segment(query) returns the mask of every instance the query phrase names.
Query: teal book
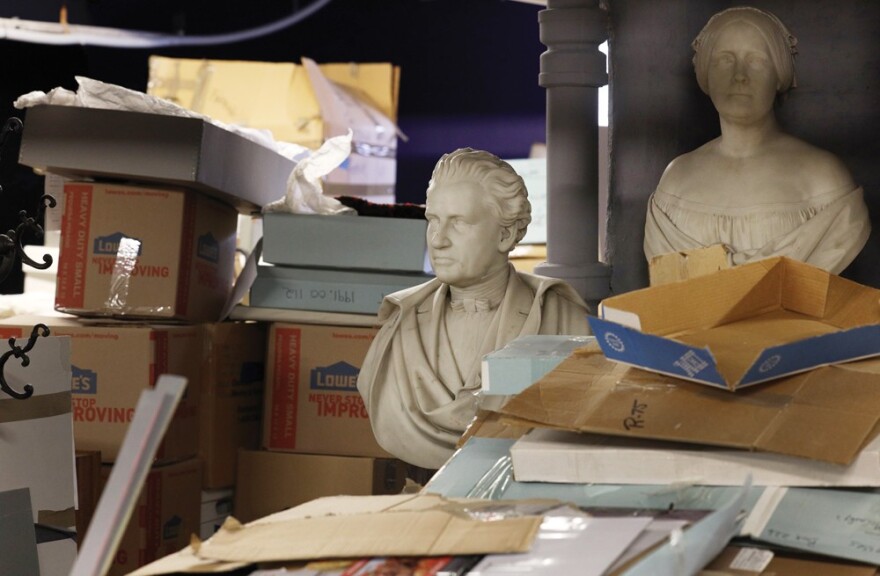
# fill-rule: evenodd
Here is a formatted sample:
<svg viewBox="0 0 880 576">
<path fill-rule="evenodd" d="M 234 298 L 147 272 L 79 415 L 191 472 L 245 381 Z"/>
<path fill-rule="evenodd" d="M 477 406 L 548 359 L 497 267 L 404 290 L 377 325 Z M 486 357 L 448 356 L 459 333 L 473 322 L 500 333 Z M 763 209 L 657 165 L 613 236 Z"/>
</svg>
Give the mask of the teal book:
<svg viewBox="0 0 880 576">
<path fill-rule="evenodd" d="M 516 338 L 500 349 L 484 356 L 481 369 L 482 389 L 485 394 L 498 395 L 507 395 L 519 393 L 551 371 L 575 350 L 595 340 L 594 336 L 542 335 L 529 335 Z"/>
<path fill-rule="evenodd" d="M 427 221 L 423 219 L 337 215 L 277 213 L 270 212 L 263 216 L 263 259 L 269 263 L 288 266 L 337 268 L 347 270 L 397 271 L 415 273 L 430 272 L 426 239 Z"/>
<path fill-rule="evenodd" d="M 429 281 L 433 276 L 422 273 L 371 272 L 282 266 L 259 265 L 255 279 L 250 289 L 250 306 L 265 308 L 370 314 L 376 314 L 383 299 L 386 295 Z"/>
</svg>

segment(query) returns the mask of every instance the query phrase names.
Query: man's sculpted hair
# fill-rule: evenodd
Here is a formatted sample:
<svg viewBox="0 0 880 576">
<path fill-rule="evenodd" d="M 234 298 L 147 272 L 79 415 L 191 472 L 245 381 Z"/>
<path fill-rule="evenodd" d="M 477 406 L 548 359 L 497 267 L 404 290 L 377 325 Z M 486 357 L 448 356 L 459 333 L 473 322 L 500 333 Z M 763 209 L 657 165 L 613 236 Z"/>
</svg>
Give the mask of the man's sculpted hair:
<svg viewBox="0 0 880 576">
<path fill-rule="evenodd" d="M 517 244 L 524 236 L 531 219 L 531 205 L 528 199 L 527 189 L 523 180 L 510 165 L 491 153 L 469 148 L 461 148 L 442 156 L 435 166 L 427 191 L 428 197 L 436 185 L 467 181 L 479 184 L 492 200 L 488 204 L 499 220 L 500 225 L 505 228 L 514 227 L 516 231 L 516 240 Z"/>
</svg>

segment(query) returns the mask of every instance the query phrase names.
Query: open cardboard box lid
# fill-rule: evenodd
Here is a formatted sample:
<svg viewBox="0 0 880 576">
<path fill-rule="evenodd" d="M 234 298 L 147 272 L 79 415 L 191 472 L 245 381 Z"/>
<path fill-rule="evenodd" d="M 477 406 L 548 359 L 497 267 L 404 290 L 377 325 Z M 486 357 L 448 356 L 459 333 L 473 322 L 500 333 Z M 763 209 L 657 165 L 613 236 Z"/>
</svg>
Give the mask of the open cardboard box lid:
<svg viewBox="0 0 880 576">
<path fill-rule="evenodd" d="M 740 448 L 785 454 L 843 465 L 850 464 L 876 432 L 880 414 L 880 358 L 824 367 L 731 394 L 727 391 L 655 374 L 606 360 L 600 352 L 588 346 L 576 351 L 542 379 L 507 402 L 499 411 L 510 422 L 540 427 Z"/>
<path fill-rule="evenodd" d="M 589 317 L 590 324 L 607 358 L 644 369 L 726 389 L 734 390 L 827 365 L 880 355 L 880 290 L 855 283 L 818 268 L 783 257 L 777 257 L 687 280 L 638 290 L 602 300 L 598 317 Z"/>
</svg>

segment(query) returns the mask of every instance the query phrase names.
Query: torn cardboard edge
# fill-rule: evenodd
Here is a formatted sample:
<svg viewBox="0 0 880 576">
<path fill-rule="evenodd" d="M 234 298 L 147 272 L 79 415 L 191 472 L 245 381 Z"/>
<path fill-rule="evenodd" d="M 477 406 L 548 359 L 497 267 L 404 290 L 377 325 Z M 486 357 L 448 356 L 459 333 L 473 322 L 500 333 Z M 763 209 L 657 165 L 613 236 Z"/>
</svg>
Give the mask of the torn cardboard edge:
<svg viewBox="0 0 880 576">
<path fill-rule="evenodd" d="M 722 244 L 716 244 L 708 247 L 656 255 L 649 262 L 649 280 L 650 286 L 655 286 L 682 281 L 733 267 L 732 266 L 730 249 Z"/>
<path fill-rule="evenodd" d="M 850 465 L 862 449 L 877 434 L 880 421 L 880 360 L 876 359 L 824 367 L 744 390 L 734 395 L 723 389 L 712 388 L 610 362 L 597 352 L 577 350 L 544 378 L 511 399 L 499 411 L 505 426 L 539 427 L 709 445 L 778 453 L 842 465 Z"/>
<path fill-rule="evenodd" d="M 721 388 L 735 390 L 824 366 L 880 355 L 880 290 L 855 283 L 818 268 L 783 257 L 776 257 L 680 282 L 638 290 L 603 300 L 599 307 L 599 317 L 589 317 L 589 323 L 608 359 L 651 371 Z"/>
<path fill-rule="evenodd" d="M 239 566 L 259 562 L 372 557 L 377 556 L 427 556 L 525 552 L 530 549 L 542 521 L 542 513 L 564 503 L 551 499 L 500 501 L 465 499 L 448 499 L 432 494 L 383 496 L 340 496 L 320 498 L 244 525 L 229 518 L 217 533 L 204 542 L 196 541 L 189 547 L 137 570 L 131 576 L 147 576 L 199 569 L 217 572 L 229 569 L 229 563 Z"/>
</svg>

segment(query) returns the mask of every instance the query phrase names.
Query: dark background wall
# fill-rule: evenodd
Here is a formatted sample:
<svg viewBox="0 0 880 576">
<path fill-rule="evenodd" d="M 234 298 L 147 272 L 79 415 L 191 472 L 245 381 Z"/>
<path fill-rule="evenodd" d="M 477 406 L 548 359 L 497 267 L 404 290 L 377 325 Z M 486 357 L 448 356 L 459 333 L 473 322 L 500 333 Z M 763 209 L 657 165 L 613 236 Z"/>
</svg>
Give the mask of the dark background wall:
<svg viewBox="0 0 880 576">
<path fill-rule="evenodd" d="M 719 135 L 717 116 L 708 97 L 699 90 L 693 72 L 691 42 L 712 14 L 734 5 L 751 5 L 771 11 L 782 20 L 799 41 L 796 67 L 799 84 L 776 113 L 784 130 L 840 156 L 863 187 L 875 230 L 864 251 L 843 275 L 880 288 L 880 120 L 880 3 L 855 0 L 756 0 L 748 3 L 713 0 L 608 0 L 611 31 L 610 98 L 612 164 L 610 174 L 609 260 L 612 265 L 612 291 L 619 293 L 647 285 L 647 267 L 642 247 L 647 201 L 668 162 L 679 155 Z"/>
<path fill-rule="evenodd" d="M 148 77 L 147 60 L 152 53 L 173 57 L 281 61 L 297 61 L 305 55 L 319 62 L 391 62 L 401 67 L 399 125 L 410 141 L 398 145 L 397 197 L 401 201 L 422 202 L 431 169 L 439 156 L 462 145 L 486 149 L 506 158 L 527 157 L 532 142 L 544 142 L 544 90 L 537 85 L 540 53 L 545 49 L 538 39 L 537 5 L 499 0 L 335 0 L 295 27 L 253 40 L 228 45 L 154 50 L 117 49 L 88 46 L 46 46 L 0 40 L 0 119 L 24 115 L 12 107 L 13 98 L 32 90 L 47 91 L 57 86 L 76 89 L 74 75 L 81 75 L 145 92 Z M 113 0 L 68 0 L 69 22 L 171 33 L 214 34 L 249 28 L 283 17 L 305 2 L 270 0 L 229 1 Z M 17 149 L 4 150 L 0 180 L 6 191 L 0 199 L 0 224 L 5 232 L 14 222 L 14 216 L 21 208 L 33 212 L 43 183 L 27 169 L 16 167 Z M 5 0 L 0 6 L 0 16 L 57 21 L 61 1 Z M 20 292 L 21 274 L 0 287 L 0 292 Z"/>
<path fill-rule="evenodd" d="M 306 55 L 318 61 L 389 61 L 402 67 L 399 124 L 410 140 L 398 149 L 398 199 L 421 202 L 433 162 L 443 153 L 463 145 L 483 148 L 505 157 L 526 157 L 531 143 L 545 140 L 544 91 L 536 83 L 543 46 L 538 39 L 537 5 L 501 0 L 335 0 L 299 25 L 259 39 L 223 46 L 154 50 L 132 50 L 76 46 L 43 46 L 0 40 L 0 104 L 4 117 L 22 114 L 11 107 L 12 99 L 25 92 L 63 86 L 75 89 L 75 73 L 143 91 L 147 82 L 147 57 L 153 53 L 176 57 L 295 61 Z M 711 15 L 738 2 L 714 0 L 604 0 L 609 11 L 612 157 L 606 262 L 612 265 L 612 291 L 619 293 L 647 285 L 647 266 L 642 252 L 643 226 L 647 200 L 668 161 L 718 135 L 717 117 L 708 98 L 698 88 L 692 72 L 690 42 Z M 794 134 L 841 156 L 864 187 L 876 230 L 864 252 L 843 275 L 880 287 L 880 170 L 878 138 L 880 131 L 880 2 L 857 0 L 755 0 L 752 4 L 775 12 L 799 38 L 798 85 L 778 113 L 783 126 Z M 248 28 L 286 15 L 298 3 L 273 0 L 249 0 L 247 13 L 242 13 L 240 1 L 74 0 L 67 2 L 71 22 L 193 34 L 210 34 Z M 7 230 L 19 209 L 33 210 L 43 184 L 29 170 L 16 166 L 17 150 L 4 150 L 0 176 L 5 192 L 0 198 L 0 228 Z M 61 2 L 4 1 L 0 8 L 0 17 L 55 19 Z M 20 274 L 0 286 L 0 293 L 21 290 Z"/>
</svg>

